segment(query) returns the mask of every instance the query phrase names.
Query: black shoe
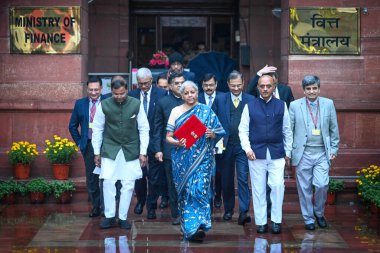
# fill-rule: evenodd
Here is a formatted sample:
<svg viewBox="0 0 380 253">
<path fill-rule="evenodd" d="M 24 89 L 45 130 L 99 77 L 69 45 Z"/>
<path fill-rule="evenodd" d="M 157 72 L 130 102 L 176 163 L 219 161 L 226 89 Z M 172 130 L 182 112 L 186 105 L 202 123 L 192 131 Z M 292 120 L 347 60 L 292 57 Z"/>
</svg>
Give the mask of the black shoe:
<svg viewBox="0 0 380 253">
<path fill-rule="evenodd" d="M 267 233 L 268 231 L 268 225 L 266 224 L 264 225 L 258 225 L 256 230 L 258 234 L 259 233 L 261 234 L 263 233 Z"/>
<path fill-rule="evenodd" d="M 131 229 L 132 225 L 126 220 L 123 220 L 119 219 L 118 223 L 120 227 L 120 228 L 125 229 Z"/>
<path fill-rule="evenodd" d="M 101 211 L 100 208 L 93 208 L 89 214 L 89 217 L 94 218 L 92 217 L 97 217 L 101 215 Z"/>
<path fill-rule="evenodd" d="M 246 212 L 240 212 L 238 220 L 238 225 L 243 225 L 244 227 L 245 223 L 250 223 L 251 221 L 251 217 L 249 215 L 248 216 Z"/>
<path fill-rule="evenodd" d="M 214 201 L 214 207 L 217 208 L 221 208 L 222 204 L 222 200 L 219 198 L 215 198 Z"/>
<path fill-rule="evenodd" d="M 190 241 L 192 242 L 196 242 L 200 243 L 203 242 L 206 235 L 204 231 L 202 229 L 198 229 L 196 233 L 191 237 Z"/>
<path fill-rule="evenodd" d="M 273 234 L 280 234 L 281 232 L 281 223 L 276 223 L 272 221 L 271 232 Z"/>
<path fill-rule="evenodd" d="M 172 225 L 180 225 L 180 217 L 175 218 L 172 222 Z"/>
<path fill-rule="evenodd" d="M 138 202 L 135 207 L 134 209 L 134 213 L 139 215 L 142 214 L 143 210 L 143 204 L 139 202 Z"/>
<path fill-rule="evenodd" d="M 156 219 L 156 213 L 154 209 L 150 209 L 149 211 L 148 209 L 147 219 Z"/>
<path fill-rule="evenodd" d="M 311 224 L 306 224 L 305 227 L 306 230 L 313 231 L 315 230 L 315 224 L 313 223 L 309 223 Z"/>
<path fill-rule="evenodd" d="M 159 206 L 160 209 L 163 209 L 168 207 L 168 200 L 165 198 L 164 197 L 161 201 L 160 205 Z"/>
<path fill-rule="evenodd" d="M 232 219 L 233 213 L 232 211 L 226 211 L 223 216 L 223 220 L 228 221 Z"/>
<path fill-rule="evenodd" d="M 325 217 L 322 216 L 322 217 L 315 216 L 317 223 L 320 228 L 325 228 L 327 227 L 327 223 Z"/>
<path fill-rule="evenodd" d="M 107 229 L 112 227 L 116 225 L 116 221 L 114 216 L 113 218 L 106 218 L 102 219 L 101 223 L 100 224 L 100 228 L 103 229 Z"/>
</svg>

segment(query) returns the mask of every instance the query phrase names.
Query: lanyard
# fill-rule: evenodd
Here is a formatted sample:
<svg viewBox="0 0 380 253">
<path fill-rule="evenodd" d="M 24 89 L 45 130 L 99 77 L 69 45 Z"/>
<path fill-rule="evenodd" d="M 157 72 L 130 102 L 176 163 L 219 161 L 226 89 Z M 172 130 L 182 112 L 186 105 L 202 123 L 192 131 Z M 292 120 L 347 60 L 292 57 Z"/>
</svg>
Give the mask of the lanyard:
<svg viewBox="0 0 380 253">
<path fill-rule="evenodd" d="M 312 119 L 315 129 L 317 129 L 318 116 L 319 106 L 319 100 L 317 100 L 317 110 L 315 118 L 314 117 L 313 113 L 311 109 L 311 107 L 309 103 L 309 101 L 307 98 L 306 101 L 309 113 Z"/>
</svg>

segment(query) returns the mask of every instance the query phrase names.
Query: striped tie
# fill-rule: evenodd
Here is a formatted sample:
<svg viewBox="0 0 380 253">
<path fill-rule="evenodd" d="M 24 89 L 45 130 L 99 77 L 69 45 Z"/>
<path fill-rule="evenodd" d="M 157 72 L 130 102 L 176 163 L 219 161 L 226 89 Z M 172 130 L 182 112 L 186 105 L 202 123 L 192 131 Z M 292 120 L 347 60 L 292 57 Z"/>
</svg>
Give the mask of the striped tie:
<svg viewBox="0 0 380 253">
<path fill-rule="evenodd" d="M 143 104 L 144 110 L 147 116 L 149 114 L 147 113 L 148 111 L 148 107 L 147 94 L 149 93 L 145 92 L 143 94 Z"/>
</svg>

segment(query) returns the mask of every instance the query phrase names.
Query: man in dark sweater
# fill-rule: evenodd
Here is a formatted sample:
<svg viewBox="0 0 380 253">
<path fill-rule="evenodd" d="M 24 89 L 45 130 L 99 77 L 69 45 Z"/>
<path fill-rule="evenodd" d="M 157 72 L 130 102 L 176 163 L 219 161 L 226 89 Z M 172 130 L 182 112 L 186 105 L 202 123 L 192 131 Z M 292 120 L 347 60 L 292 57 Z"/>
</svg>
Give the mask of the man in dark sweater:
<svg viewBox="0 0 380 253">
<path fill-rule="evenodd" d="M 235 202 L 234 178 L 236 166 L 236 173 L 238 185 L 239 212 L 238 224 L 243 225 L 251 221 L 248 213 L 250 202 L 250 198 L 248 182 L 248 161 L 244 151 L 241 146 L 238 131 L 238 127 L 240 122 L 241 114 L 245 105 L 255 98 L 247 93 L 242 92 L 244 80 L 242 74 L 236 71 L 230 73 L 227 81 L 230 92 L 222 94 L 216 98 L 212 106 L 213 111 L 216 113 L 226 132 L 223 141 L 223 145 L 225 149 L 222 154 L 216 156 L 218 167 L 220 169 L 222 181 L 222 189 L 223 203 L 225 211 L 223 219 L 227 221 L 231 220 L 233 215 Z"/>
<path fill-rule="evenodd" d="M 275 88 L 273 77 L 265 75 L 259 79 L 258 86 L 260 97 L 249 103 L 244 108 L 239 127 L 239 133 L 242 149 L 244 150 L 249 161 L 249 170 L 251 178 L 253 204 L 255 216 L 255 221 L 258 233 L 264 233 L 268 232 L 267 215 L 266 186 L 267 182 L 271 189 L 271 193 L 270 197 L 272 201 L 271 216 L 272 223 L 271 230 L 273 234 L 281 234 L 282 208 L 284 193 L 284 169 L 285 163 L 290 167 L 290 153 L 292 149 L 292 132 L 290 128 L 290 121 L 288 111 L 284 102 L 274 97 L 273 92 Z"/>
<path fill-rule="evenodd" d="M 154 127 L 153 140 L 153 152 L 155 153 L 155 157 L 159 162 L 163 162 L 165 172 L 167 179 L 169 197 L 169 201 L 171 212 L 172 218 L 174 219 L 172 223 L 174 225 L 179 225 L 179 216 L 177 198 L 177 193 L 174 185 L 172 173 L 171 150 L 171 145 L 166 142 L 166 128 L 169 117 L 172 109 L 177 106 L 184 104 L 180 94 L 179 89 L 185 80 L 185 79 L 182 73 L 173 73 L 169 78 L 169 87 L 171 91 L 169 95 L 164 97 L 158 101 L 156 108 Z"/>
</svg>

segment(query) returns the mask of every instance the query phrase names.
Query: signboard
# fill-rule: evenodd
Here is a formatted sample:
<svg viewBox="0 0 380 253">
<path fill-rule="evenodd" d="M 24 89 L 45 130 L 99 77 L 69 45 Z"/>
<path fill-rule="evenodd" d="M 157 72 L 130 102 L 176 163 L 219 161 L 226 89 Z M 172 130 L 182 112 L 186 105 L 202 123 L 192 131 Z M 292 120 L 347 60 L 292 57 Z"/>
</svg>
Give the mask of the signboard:
<svg viewBox="0 0 380 253">
<path fill-rule="evenodd" d="M 360 8 L 336 8 L 314 7 L 304 7 L 300 8 L 290 8 L 290 54 L 309 54 L 356 55 L 360 54 L 360 32 L 359 28 L 360 20 Z"/>
<path fill-rule="evenodd" d="M 10 10 L 10 53 L 33 54 L 73 54 L 80 53 L 80 7 L 12 7 Z"/>
</svg>

